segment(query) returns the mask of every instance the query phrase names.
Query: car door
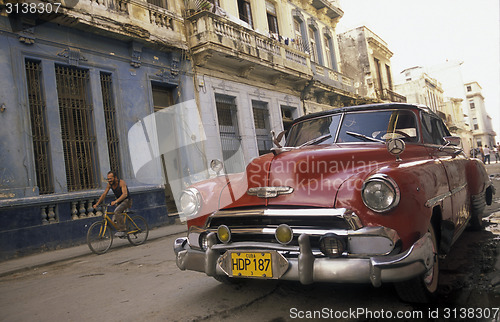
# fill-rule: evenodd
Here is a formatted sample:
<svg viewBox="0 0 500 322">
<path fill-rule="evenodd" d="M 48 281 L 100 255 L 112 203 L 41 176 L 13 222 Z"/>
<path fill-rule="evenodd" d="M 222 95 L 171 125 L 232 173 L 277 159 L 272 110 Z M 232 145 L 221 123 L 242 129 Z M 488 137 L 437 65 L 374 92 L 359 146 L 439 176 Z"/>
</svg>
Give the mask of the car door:
<svg viewBox="0 0 500 322">
<path fill-rule="evenodd" d="M 422 122 L 424 142 L 433 158 L 440 161 L 446 173 L 449 189 L 446 195 L 441 196 L 444 200 L 451 199 L 451 204 L 447 202 L 443 203 L 443 207 L 451 206 L 451 209 L 443 209 L 443 213 L 451 210 L 452 218 L 451 218 L 454 225 L 454 234 L 453 239 L 458 236 L 457 232 L 464 228 L 469 212 L 469 203 L 467 189 L 466 169 L 467 159 L 464 153 L 460 152 L 461 147 L 445 146 L 446 144 L 444 137 L 451 135 L 442 120 L 435 115 L 428 113 L 422 113 Z"/>
</svg>

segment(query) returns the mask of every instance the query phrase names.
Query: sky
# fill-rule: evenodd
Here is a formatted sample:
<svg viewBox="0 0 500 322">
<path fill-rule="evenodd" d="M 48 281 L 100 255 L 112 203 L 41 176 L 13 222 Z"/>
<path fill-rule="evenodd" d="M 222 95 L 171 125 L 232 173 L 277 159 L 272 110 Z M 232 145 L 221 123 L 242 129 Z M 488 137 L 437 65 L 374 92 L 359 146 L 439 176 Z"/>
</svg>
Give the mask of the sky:
<svg viewBox="0 0 500 322">
<path fill-rule="evenodd" d="M 399 79 L 400 72 L 407 68 L 417 66 L 428 67 L 444 63 L 446 60 L 462 62 L 462 75 L 465 83 L 475 81 L 481 85 L 487 112 L 493 119 L 493 127 L 497 135 L 496 142 L 500 141 L 500 0 L 421 0 L 417 1 L 403 0 L 339 0 L 344 14 L 337 26 L 337 34 L 364 25 L 380 37 L 388 44 L 388 48 L 394 53 L 391 62 L 394 79 Z"/>
</svg>

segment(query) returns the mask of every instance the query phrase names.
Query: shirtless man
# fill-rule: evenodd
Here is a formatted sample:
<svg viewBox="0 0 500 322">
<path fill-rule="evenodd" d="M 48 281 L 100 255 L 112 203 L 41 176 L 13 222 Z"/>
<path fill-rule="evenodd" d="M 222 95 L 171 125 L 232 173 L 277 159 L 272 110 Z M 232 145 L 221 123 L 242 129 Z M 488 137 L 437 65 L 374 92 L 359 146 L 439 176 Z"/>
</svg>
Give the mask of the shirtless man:
<svg viewBox="0 0 500 322">
<path fill-rule="evenodd" d="M 127 186 L 124 180 L 118 178 L 114 171 L 108 171 L 107 178 L 108 184 L 105 190 L 97 202 L 93 207 L 95 208 L 104 200 L 110 189 L 112 190 L 116 198 L 117 199 L 111 202 L 111 206 L 117 205 L 114 211 L 113 221 L 116 220 L 118 231 L 114 236 L 121 237 L 126 236 L 125 218 L 122 214 L 125 210 L 129 209 L 132 205 L 132 200 Z"/>
</svg>

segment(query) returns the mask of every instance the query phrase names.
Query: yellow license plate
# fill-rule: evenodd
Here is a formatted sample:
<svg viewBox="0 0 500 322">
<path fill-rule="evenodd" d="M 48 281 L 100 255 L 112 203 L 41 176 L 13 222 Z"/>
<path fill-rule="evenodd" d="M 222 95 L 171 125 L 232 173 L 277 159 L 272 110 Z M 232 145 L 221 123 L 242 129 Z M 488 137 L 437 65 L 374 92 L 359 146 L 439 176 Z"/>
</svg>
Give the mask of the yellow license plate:
<svg viewBox="0 0 500 322">
<path fill-rule="evenodd" d="M 268 278 L 272 278 L 272 258 L 271 253 L 251 252 L 232 252 L 231 255 L 231 259 L 232 275 L 236 277 L 249 277 Z"/>
</svg>

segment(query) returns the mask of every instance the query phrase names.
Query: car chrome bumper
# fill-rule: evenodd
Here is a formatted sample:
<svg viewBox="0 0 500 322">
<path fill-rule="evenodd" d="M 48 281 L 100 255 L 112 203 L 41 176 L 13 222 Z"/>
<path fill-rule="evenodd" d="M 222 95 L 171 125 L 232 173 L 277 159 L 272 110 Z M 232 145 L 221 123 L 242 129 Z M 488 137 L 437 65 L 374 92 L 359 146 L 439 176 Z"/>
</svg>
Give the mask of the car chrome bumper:
<svg viewBox="0 0 500 322">
<path fill-rule="evenodd" d="M 377 288 L 384 282 L 395 282 L 407 280 L 423 274 L 433 266 L 434 262 L 433 244 L 429 233 L 427 233 L 404 252 L 394 255 L 375 256 L 367 258 L 314 258 L 311 248 L 308 235 L 302 234 L 299 238 L 299 247 L 300 253 L 298 258 L 287 258 L 289 265 L 287 271 L 278 279 L 300 281 L 303 285 L 315 282 L 356 283 L 370 283 Z M 212 232 L 208 238 L 209 249 L 205 252 L 191 248 L 187 242 L 187 238 L 180 238 L 175 241 L 174 248 L 178 267 L 182 270 L 191 270 L 203 272 L 210 276 L 226 274 L 217 263 L 221 253 L 214 248 L 216 235 Z"/>
</svg>

